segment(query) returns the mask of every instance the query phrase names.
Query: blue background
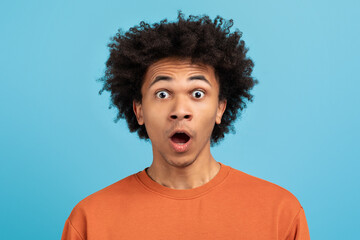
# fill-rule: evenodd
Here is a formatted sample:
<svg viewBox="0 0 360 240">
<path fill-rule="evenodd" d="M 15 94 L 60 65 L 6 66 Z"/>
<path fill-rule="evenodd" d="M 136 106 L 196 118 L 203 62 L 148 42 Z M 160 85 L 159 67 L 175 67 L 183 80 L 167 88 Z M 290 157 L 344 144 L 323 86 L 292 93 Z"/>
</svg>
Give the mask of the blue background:
<svg viewBox="0 0 360 240">
<path fill-rule="evenodd" d="M 224 141 L 212 149 L 215 159 L 240 170 L 284 187 L 297 197 L 305 210 L 312 239 L 355 239 L 358 235 L 360 207 L 359 159 L 360 85 L 358 72 L 360 60 L 359 1 L 262 0 L 244 1 L 167 1 L 163 0 L 145 1 L 35 1 L 1 1 L 0 6 L 0 77 L 1 81 L 0 108 L 0 160 L 0 239 L 60 239 L 65 221 L 74 206 L 84 197 L 150 165 L 152 159 L 151 144 L 138 139 L 136 134 L 129 134 L 125 121 L 113 122 L 117 111 L 109 108 L 109 94 L 97 95 L 102 85 L 95 80 L 103 75 L 108 54 L 107 43 L 120 27 L 125 30 L 144 20 L 152 23 L 164 19 L 175 20 L 179 8 L 186 14 L 207 14 L 213 18 L 217 15 L 234 20 L 236 28 L 240 29 L 249 50 L 248 54 L 255 62 L 254 75 L 260 82 L 254 89 L 255 98 L 235 124 L 237 133 L 227 135 Z"/>
</svg>

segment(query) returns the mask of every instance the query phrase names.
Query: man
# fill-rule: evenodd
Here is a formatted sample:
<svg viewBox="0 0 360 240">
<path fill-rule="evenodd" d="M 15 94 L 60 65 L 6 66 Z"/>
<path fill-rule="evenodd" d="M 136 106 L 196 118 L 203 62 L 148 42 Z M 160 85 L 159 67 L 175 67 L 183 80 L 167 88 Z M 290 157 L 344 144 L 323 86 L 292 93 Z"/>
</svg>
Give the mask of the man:
<svg viewBox="0 0 360 240">
<path fill-rule="evenodd" d="M 286 190 L 274 184 L 239 171 L 216 161 L 211 154 L 210 147 L 218 142 L 233 128 L 232 124 L 240 111 L 246 106 L 246 100 L 252 101 L 252 96 L 249 92 L 257 82 L 251 75 L 253 62 L 246 57 L 247 50 L 238 30 L 231 34 L 232 21 L 227 22 L 219 16 L 213 21 L 207 16 L 200 17 L 190 16 L 187 20 L 180 12 L 177 22 L 162 21 L 158 24 L 149 25 L 143 22 L 125 33 L 119 32 L 109 45 L 110 54 L 105 75 L 103 89 L 111 92 L 112 103 L 119 109 L 118 118 L 126 118 L 130 131 L 136 131 L 140 138 L 152 140 L 153 161 L 150 167 L 117 182 L 87 197 L 77 204 L 66 221 L 62 240 L 93 239 L 289 239 L 310 239 L 304 211 L 296 197 Z"/>
</svg>

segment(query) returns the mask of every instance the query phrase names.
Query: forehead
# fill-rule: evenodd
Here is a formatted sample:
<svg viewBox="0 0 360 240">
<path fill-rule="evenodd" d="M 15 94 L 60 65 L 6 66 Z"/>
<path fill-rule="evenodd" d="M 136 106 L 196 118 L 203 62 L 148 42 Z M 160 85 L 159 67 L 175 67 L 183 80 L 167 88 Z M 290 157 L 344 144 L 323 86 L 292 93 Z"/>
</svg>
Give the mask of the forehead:
<svg viewBox="0 0 360 240">
<path fill-rule="evenodd" d="M 176 77 L 179 76 L 183 76 L 185 77 L 191 75 L 203 75 L 210 81 L 216 81 L 214 68 L 210 65 L 198 63 L 192 63 L 190 59 L 165 58 L 156 62 L 149 66 L 145 75 L 144 83 L 148 83 L 160 75 L 168 75 Z"/>
</svg>

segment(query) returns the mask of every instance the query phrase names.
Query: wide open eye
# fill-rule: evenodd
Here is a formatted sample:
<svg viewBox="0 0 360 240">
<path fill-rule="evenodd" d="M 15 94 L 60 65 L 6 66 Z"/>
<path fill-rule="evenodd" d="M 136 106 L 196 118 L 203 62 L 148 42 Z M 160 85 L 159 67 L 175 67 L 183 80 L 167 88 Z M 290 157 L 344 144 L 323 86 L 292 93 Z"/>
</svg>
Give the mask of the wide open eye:
<svg viewBox="0 0 360 240">
<path fill-rule="evenodd" d="M 169 93 L 168 93 L 165 91 L 160 91 L 156 93 L 156 97 L 161 98 L 159 99 L 164 99 L 169 97 Z"/>
<path fill-rule="evenodd" d="M 196 90 L 192 92 L 192 96 L 197 99 L 200 99 L 204 97 L 205 93 L 204 92 L 199 90 Z"/>
</svg>

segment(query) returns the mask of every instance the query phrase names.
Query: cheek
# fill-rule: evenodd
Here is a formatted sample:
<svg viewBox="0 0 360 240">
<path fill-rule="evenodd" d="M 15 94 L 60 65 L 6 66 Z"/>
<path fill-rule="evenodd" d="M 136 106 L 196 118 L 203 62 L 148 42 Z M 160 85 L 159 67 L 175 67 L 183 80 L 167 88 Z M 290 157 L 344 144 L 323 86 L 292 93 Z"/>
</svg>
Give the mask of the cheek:
<svg viewBox="0 0 360 240">
<path fill-rule="evenodd" d="M 150 108 L 145 105 L 144 107 L 143 114 L 145 127 L 150 138 L 159 137 L 161 132 L 164 130 L 165 123 L 163 122 L 166 120 L 167 116 L 166 111 L 164 107 L 161 107 L 161 111 L 160 112 L 160 107 L 154 106 L 150 107 Z"/>
<path fill-rule="evenodd" d="M 196 124 L 199 134 L 205 134 L 204 136 L 205 138 L 210 137 L 207 135 L 211 135 L 213 129 L 215 124 L 216 116 L 217 109 L 215 108 L 215 104 L 211 103 L 207 103 L 202 106 L 199 106 L 197 110 L 194 114 L 194 119 L 193 119 Z"/>
<path fill-rule="evenodd" d="M 196 112 L 201 121 L 206 122 L 210 122 L 215 121 L 216 117 L 217 110 L 216 105 L 217 107 L 217 102 L 213 101 L 208 101 L 203 103 L 199 105 L 197 110 Z"/>
</svg>

